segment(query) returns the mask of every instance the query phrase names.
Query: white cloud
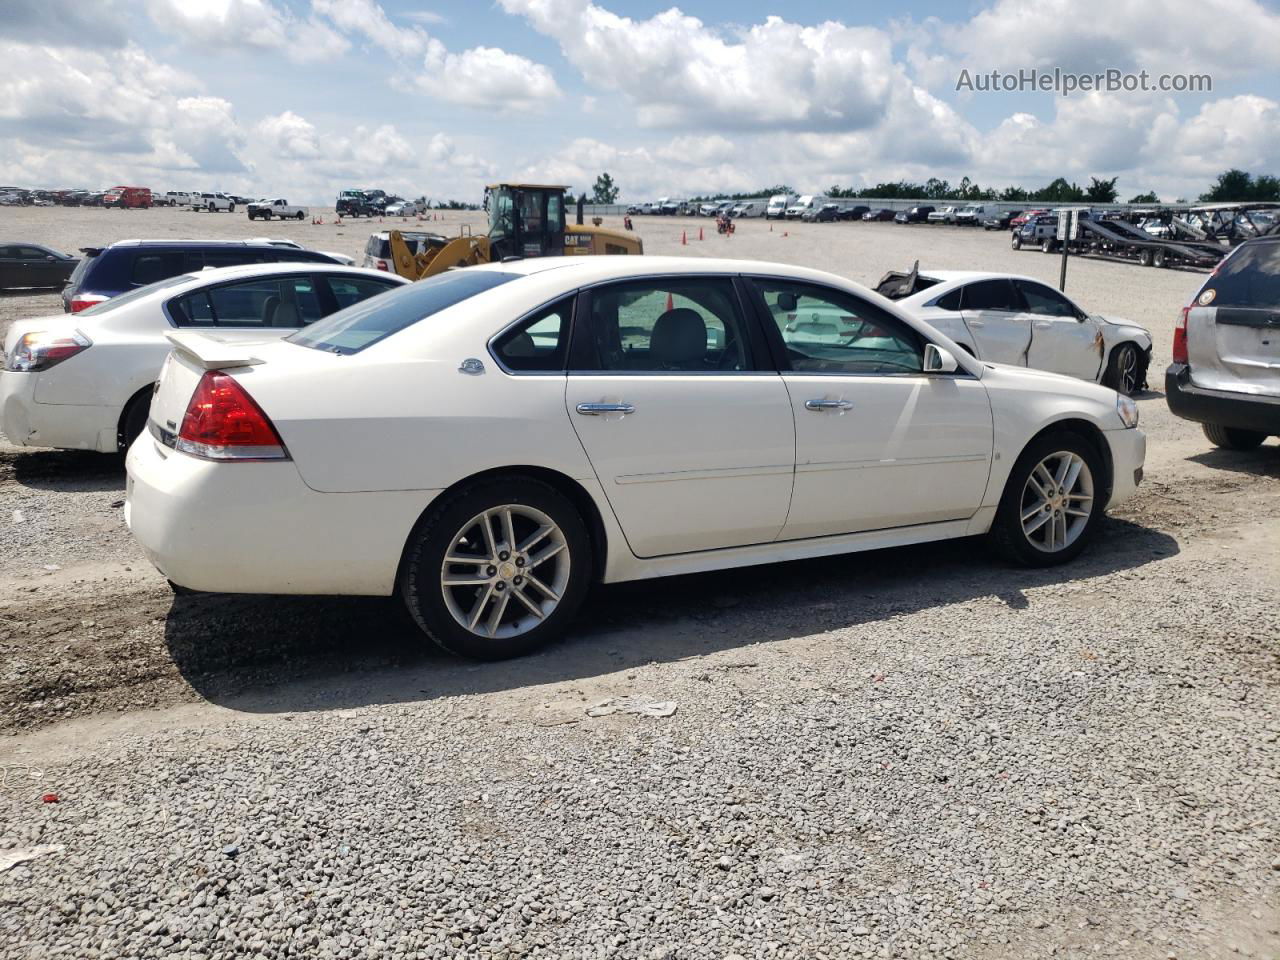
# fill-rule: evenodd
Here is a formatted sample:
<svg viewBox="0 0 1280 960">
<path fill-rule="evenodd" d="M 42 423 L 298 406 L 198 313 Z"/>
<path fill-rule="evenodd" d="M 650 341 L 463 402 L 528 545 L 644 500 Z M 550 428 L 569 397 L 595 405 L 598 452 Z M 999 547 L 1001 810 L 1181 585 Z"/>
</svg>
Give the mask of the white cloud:
<svg viewBox="0 0 1280 960">
<path fill-rule="evenodd" d="M 402 17 L 416 23 L 428 25 L 436 25 L 448 22 L 448 18 L 437 12 L 426 9 L 421 10 L 409 11 L 401 14 Z"/>
<path fill-rule="evenodd" d="M 380 5 L 372 0 L 312 0 L 313 11 L 330 19 L 339 29 L 348 34 L 358 34 L 394 56 L 414 56 L 427 48 L 428 35 L 418 27 L 401 28 L 392 23 Z"/>
<path fill-rule="evenodd" d="M 430 41 L 422 66 L 423 73 L 417 80 L 418 88 L 449 102 L 461 105 L 510 112 L 540 108 L 562 95 L 550 70 L 545 66 L 501 49 L 481 46 L 452 54 L 434 37 Z"/>
<path fill-rule="evenodd" d="M 590 84 L 616 92 L 635 104 L 638 123 L 651 127 L 699 127 L 709 122 L 721 129 L 857 129 L 873 124 L 886 107 L 893 85 L 905 80 L 893 61 L 889 35 L 880 30 L 828 22 L 808 28 L 772 16 L 730 40 L 675 7 L 642 21 L 617 15 L 587 0 L 498 0 L 505 11 L 525 17 L 538 31 L 558 41 L 564 54 Z"/>
<path fill-rule="evenodd" d="M 900 37 L 912 45 L 908 58 L 920 79 L 935 89 L 953 89 L 961 66 L 980 71 L 1059 67 L 1066 72 L 1093 73 L 1112 68 L 1149 71 L 1153 73 L 1209 72 L 1218 78 L 1269 70 L 1280 43 L 1280 15 L 1255 0 L 1165 0 L 1160 4 L 1117 3 L 1112 0 L 998 0 L 966 21 L 950 24 L 933 17 L 919 24 L 897 23 Z"/>
<path fill-rule="evenodd" d="M 279 51 L 295 62 L 306 63 L 327 59 L 344 52 L 349 46 L 348 41 L 330 27 L 314 18 L 303 20 L 296 17 L 287 9 L 265 0 L 146 0 L 146 9 L 154 23 L 162 29 L 190 44 L 209 49 Z"/>
</svg>

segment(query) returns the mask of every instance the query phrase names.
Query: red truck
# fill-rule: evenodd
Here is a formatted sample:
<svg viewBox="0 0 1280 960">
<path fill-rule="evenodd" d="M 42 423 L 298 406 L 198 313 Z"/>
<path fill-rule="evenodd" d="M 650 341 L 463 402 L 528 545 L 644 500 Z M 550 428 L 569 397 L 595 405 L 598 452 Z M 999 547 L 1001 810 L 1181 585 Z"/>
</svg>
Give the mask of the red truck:
<svg viewBox="0 0 1280 960">
<path fill-rule="evenodd" d="M 103 198 L 103 207 L 150 209 L 152 205 L 152 195 L 149 188 L 141 187 L 117 186 L 105 191 Z"/>
</svg>

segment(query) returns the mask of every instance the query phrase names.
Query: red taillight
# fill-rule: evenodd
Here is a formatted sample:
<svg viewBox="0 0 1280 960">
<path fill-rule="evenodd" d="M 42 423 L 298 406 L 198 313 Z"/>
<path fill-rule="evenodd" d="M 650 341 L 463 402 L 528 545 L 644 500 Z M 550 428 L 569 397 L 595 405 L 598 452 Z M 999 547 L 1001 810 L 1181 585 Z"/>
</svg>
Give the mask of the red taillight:
<svg viewBox="0 0 1280 960">
<path fill-rule="evenodd" d="M 266 415 L 240 384 L 225 372 L 209 371 L 203 375 L 190 401 L 175 443 L 175 449 L 212 460 L 287 459 L 288 455 L 278 434 Z"/>
<path fill-rule="evenodd" d="M 70 313 L 77 313 L 106 301 L 109 297 L 93 294 L 75 294 L 70 301 Z"/>
<path fill-rule="evenodd" d="M 389 272 L 389 267 L 388 262 L 382 259 L 378 259 L 376 262 L 376 269 L 381 271 L 385 271 Z"/>
<path fill-rule="evenodd" d="M 1182 310 L 1173 333 L 1172 357 L 1173 363 L 1188 364 L 1187 333 L 1188 318 L 1191 307 L 1186 305 Z"/>
</svg>

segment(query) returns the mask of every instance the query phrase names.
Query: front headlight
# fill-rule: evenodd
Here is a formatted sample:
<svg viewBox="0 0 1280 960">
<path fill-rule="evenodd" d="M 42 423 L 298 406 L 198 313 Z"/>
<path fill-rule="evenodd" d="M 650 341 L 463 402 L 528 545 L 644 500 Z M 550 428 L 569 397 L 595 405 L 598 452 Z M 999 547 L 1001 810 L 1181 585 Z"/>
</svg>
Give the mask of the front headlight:
<svg viewBox="0 0 1280 960">
<path fill-rule="evenodd" d="M 1116 398 L 1116 409 L 1124 428 L 1137 428 L 1139 421 L 1139 411 L 1138 404 L 1131 398 L 1117 391 Z"/>
<path fill-rule="evenodd" d="M 47 369 L 92 346 L 91 341 L 77 330 L 68 335 L 60 335 L 45 331 L 23 334 L 18 340 L 12 352 L 5 360 L 4 369 L 13 372 L 37 372 Z"/>
</svg>

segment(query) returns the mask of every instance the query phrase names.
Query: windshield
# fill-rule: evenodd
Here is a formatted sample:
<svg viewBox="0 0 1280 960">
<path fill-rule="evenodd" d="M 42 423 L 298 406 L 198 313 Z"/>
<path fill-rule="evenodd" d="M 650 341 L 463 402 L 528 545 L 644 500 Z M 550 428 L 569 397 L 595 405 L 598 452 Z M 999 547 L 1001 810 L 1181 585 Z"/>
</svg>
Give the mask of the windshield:
<svg viewBox="0 0 1280 960">
<path fill-rule="evenodd" d="M 137 300 L 163 289 L 187 282 L 195 278 L 191 274 L 180 274 L 138 288 L 116 296 L 79 312 L 78 316 L 96 316 L 100 315 Z"/>
<path fill-rule="evenodd" d="M 491 193 L 489 199 L 489 236 L 493 238 L 512 237 L 515 231 L 514 214 L 514 203 L 510 191 L 502 190 Z"/>
<path fill-rule="evenodd" d="M 478 294 L 516 279 L 517 274 L 477 269 L 452 269 L 444 273 L 409 284 L 352 305 L 306 327 L 286 339 L 297 345 L 347 355 L 356 353 L 395 333 Z"/>
</svg>

